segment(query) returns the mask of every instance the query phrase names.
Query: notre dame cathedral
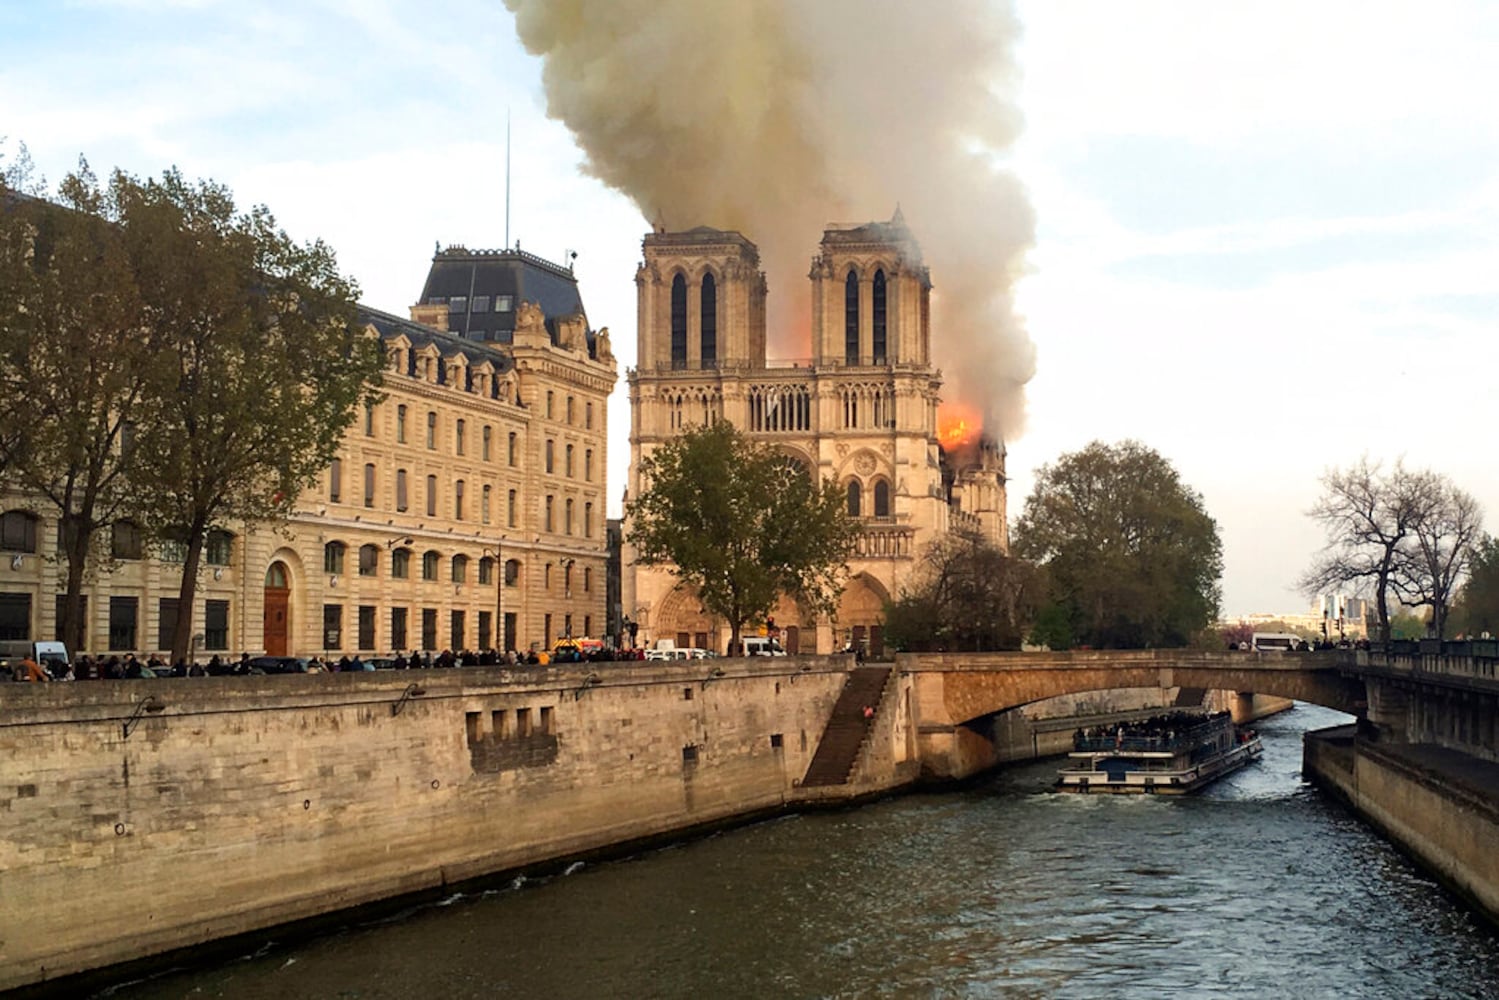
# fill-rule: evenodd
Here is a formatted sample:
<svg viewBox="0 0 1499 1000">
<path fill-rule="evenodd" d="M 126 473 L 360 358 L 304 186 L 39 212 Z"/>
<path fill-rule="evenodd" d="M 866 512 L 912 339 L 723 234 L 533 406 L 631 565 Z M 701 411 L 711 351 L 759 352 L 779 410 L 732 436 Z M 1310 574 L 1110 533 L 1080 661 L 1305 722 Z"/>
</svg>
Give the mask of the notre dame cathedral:
<svg viewBox="0 0 1499 1000">
<path fill-rule="evenodd" d="M 814 617 L 786 599 L 772 612 L 788 652 L 828 653 L 853 644 L 877 656 L 882 650 L 883 606 L 919 575 L 923 550 L 936 537 L 958 526 L 974 527 L 1002 547 L 1007 546 L 1004 447 L 975 435 L 969 440 L 939 437 L 940 374 L 931 361 L 931 280 L 919 248 L 898 211 L 891 222 L 827 228 L 811 267 L 811 357 L 792 360 L 767 359 L 766 283 L 756 246 L 741 233 L 707 228 L 647 234 L 636 279 L 638 290 L 638 361 L 627 376 L 632 414 L 629 496 L 639 495 L 639 461 L 663 441 L 707 420 L 723 419 L 846 490 L 848 509 L 863 525 L 836 617 Z M 679 645 L 726 651 L 728 625 L 704 612 L 693 593 L 665 567 L 636 566 L 628 543 L 623 552 L 622 608 L 639 623 L 641 643 L 669 637 Z"/>
</svg>

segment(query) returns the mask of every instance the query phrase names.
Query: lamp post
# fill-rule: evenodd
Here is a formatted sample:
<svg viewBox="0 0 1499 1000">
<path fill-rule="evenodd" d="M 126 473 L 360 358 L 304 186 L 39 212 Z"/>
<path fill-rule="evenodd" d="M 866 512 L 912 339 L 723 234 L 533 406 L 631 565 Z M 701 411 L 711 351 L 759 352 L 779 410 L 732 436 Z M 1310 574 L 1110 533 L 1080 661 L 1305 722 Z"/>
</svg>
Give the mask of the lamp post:
<svg viewBox="0 0 1499 1000">
<path fill-rule="evenodd" d="M 503 560 L 503 537 L 496 539 L 494 550 L 484 549 L 482 556 L 490 556 L 494 559 L 496 580 L 496 594 L 495 647 L 498 654 L 502 657 L 506 651 L 506 638 L 504 628 L 503 605 L 503 592 L 505 568 Z"/>
</svg>

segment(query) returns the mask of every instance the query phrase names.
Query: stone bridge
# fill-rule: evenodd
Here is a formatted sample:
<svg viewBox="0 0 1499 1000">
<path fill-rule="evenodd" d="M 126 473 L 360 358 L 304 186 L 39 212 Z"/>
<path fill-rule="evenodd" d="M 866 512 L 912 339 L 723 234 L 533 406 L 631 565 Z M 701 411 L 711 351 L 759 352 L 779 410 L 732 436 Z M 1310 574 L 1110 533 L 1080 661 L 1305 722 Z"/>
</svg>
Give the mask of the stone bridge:
<svg viewBox="0 0 1499 1000">
<path fill-rule="evenodd" d="M 1136 688 L 1221 690 L 1283 697 L 1317 704 L 1362 717 L 1367 713 L 1368 695 L 1362 671 L 1353 652 L 1293 653 L 1208 652 L 1183 649 L 1130 651 L 1006 652 L 961 654 L 908 654 L 898 657 L 899 668 L 909 679 L 915 751 L 929 775 L 960 778 L 993 765 L 994 749 L 986 734 L 988 721 L 997 714 L 1054 697 L 1092 691 Z"/>
</svg>

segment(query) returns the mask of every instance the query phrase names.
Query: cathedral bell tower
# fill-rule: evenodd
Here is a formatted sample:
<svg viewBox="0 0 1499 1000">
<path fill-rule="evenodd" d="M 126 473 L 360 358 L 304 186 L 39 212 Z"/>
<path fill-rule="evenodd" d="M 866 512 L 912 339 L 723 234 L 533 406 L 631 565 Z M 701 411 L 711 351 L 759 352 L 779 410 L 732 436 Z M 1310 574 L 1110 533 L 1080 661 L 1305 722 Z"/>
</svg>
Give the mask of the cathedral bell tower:
<svg viewBox="0 0 1499 1000">
<path fill-rule="evenodd" d="M 764 367 L 766 350 L 766 284 L 757 248 L 741 234 L 703 226 L 675 234 L 658 230 L 643 239 L 643 261 L 636 275 L 638 303 L 638 366 L 642 371 L 711 370 L 728 365 Z"/>
<path fill-rule="evenodd" d="M 889 222 L 827 228 L 811 268 L 814 365 L 842 366 L 930 365 L 929 328 L 931 281 L 919 247 L 898 210 Z"/>
</svg>

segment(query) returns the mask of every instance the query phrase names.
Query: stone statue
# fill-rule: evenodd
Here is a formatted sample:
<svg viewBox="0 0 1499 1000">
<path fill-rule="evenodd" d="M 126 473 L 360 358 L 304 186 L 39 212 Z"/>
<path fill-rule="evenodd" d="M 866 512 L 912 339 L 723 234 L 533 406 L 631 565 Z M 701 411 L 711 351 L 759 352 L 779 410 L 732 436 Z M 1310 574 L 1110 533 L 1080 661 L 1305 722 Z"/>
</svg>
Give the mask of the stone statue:
<svg viewBox="0 0 1499 1000">
<path fill-rule="evenodd" d="M 596 360 L 603 362 L 613 361 L 613 357 L 608 328 L 603 326 L 595 333 L 595 346 Z"/>
</svg>

